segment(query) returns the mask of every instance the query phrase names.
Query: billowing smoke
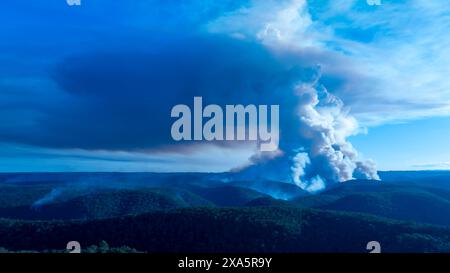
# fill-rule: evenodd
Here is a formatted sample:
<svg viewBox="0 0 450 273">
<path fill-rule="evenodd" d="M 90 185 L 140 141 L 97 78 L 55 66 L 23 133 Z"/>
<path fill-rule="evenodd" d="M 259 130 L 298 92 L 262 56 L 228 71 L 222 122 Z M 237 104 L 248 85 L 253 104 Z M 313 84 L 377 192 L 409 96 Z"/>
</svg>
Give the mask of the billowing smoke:
<svg viewBox="0 0 450 273">
<path fill-rule="evenodd" d="M 239 170 L 235 175 L 246 178 L 275 179 L 294 183 L 303 189 L 312 192 L 323 190 L 329 183 L 343 182 L 357 178 L 379 180 L 375 164 L 372 160 L 361 160 L 356 150 L 348 140 L 349 136 L 358 133 L 359 127 L 355 118 L 351 116 L 341 100 L 329 92 L 320 82 L 320 68 L 312 80 L 295 84 L 292 91 L 296 99 L 295 114 L 295 119 L 289 120 L 289 132 L 294 132 L 283 136 L 282 130 L 280 141 L 280 150 L 272 159 L 269 155 L 260 154 L 254 157 L 252 166 Z"/>
<path fill-rule="evenodd" d="M 351 135 L 356 133 L 358 129 L 358 125 L 356 119 L 349 115 L 348 111 L 340 99 L 330 93 L 316 81 L 309 83 L 303 83 L 296 86 L 295 91 L 299 98 L 298 113 L 298 117 L 300 121 L 300 139 L 306 140 L 307 146 L 301 147 L 304 151 L 298 153 L 292 157 L 292 178 L 295 183 L 304 189 L 312 191 L 320 189 L 324 186 L 323 180 L 342 182 L 350 180 L 356 177 L 362 177 L 368 179 L 379 179 L 373 161 L 362 161 L 358 160 L 358 153 L 347 139 Z M 318 164 L 322 165 L 320 173 L 314 166 Z"/>
</svg>

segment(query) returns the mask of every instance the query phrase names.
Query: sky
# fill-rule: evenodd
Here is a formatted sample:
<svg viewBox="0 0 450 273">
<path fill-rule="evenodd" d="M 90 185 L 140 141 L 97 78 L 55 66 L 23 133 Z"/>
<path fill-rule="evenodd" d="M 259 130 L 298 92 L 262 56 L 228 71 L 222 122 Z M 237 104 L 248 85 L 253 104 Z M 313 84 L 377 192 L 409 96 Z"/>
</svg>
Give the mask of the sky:
<svg viewBox="0 0 450 273">
<path fill-rule="evenodd" d="M 372 159 L 380 170 L 450 169 L 450 146 L 447 142 L 450 131 L 450 34 L 450 7 L 446 0 L 382 0 L 379 6 L 368 5 L 365 0 L 289 0 L 269 1 L 141 0 L 127 1 L 81 0 L 81 6 L 68 6 L 65 0 L 17 0 L 2 4 L 0 15 L 0 172 L 53 171 L 180 171 L 220 172 L 252 164 L 257 152 L 251 143 L 175 143 L 170 136 L 171 119 L 170 110 L 176 104 L 191 104 L 194 96 L 202 96 L 206 104 L 280 104 L 281 149 L 304 149 L 305 133 L 297 125 L 299 96 L 292 87 L 311 82 L 339 102 L 339 115 L 323 115 L 325 122 L 331 116 L 331 126 L 339 144 L 352 145 L 357 158 Z"/>
</svg>

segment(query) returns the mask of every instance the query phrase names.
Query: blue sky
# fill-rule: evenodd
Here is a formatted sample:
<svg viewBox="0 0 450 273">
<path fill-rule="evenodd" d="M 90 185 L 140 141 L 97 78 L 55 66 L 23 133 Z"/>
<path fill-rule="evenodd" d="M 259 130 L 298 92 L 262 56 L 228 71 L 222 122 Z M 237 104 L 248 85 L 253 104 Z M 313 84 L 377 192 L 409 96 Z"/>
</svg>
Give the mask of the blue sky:
<svg viewBox="0 0 450 273">
<path fill-rule="evenodd" d="M 352 137 L 350 140 L 361 153 L 368 155 L 376 161 L 380 169 L 389 170 L 400 170 L 404 169 L 419 170 L 427 169 L 432 170 L 450 169 L 450 163 L 448 160 L 450 152 L 450 145 L 448 145 L 448 139 L 450 124 L 450 119 L 446 117 L 438 117 L 436 118 L 428 118 L 407 122 L 383 125 L 370 129 L 368 134 Z"/>
<path fill-rule="evenodd" d="M 254 145 L 228 145 L 199 143 L 186 145 L 173 142 L 170 137 L 170 109 L 175 104 L 192 102 L 193 95 L 202 95 L 207 103 L 278 104 L 282 107 L 281 123 L 283 148 L 302 148 L 302 137 L 297 137 L 296 118 L 296 96 L 291 90 L 293 85 L 311 80 L 311 74 L 320 74 L 319 84 L 343 103 L 344 112 L 351 117 L 349 127 L 336 128 L 336 137 L 348 138 L 359 153 L 357 157 L 374 159 L 379 170 L 450 169 L 450 145 L 446 144 L 450 130 L 450 57 L 449 46 L 450 8 L 446 0 L 382 0 L 381 6 L 368 6 L 365 0 L 189 1 L 136 0 L 130 1 L 82 0 L 82 6 L 68 6 L 64 0 L 39 1 L 19 0 L 3 4 L 0 13 L 0 109 L 0 171 L 223 171 L 249 164 L 255 153 Z"/>
</svg>

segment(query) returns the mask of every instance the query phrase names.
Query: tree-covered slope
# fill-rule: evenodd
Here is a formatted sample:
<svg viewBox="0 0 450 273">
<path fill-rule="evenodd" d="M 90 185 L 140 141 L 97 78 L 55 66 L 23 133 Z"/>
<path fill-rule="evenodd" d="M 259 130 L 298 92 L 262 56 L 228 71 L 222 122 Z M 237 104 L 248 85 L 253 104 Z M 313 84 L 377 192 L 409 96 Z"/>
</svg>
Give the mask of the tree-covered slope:
<svg viewBox="0 0 450 273">
<path fill-rule="evenodd" d="M 192 208 L 153 212 L 135 216 L 89 221 L 52 221 L 48 222 L 34 221 L 0 220 L 0 246 L 10 250 L 28 250 L 61 249 L 69 241 L 76 240 L 86 246 L 94 244 L 101 240 L 105 240 L 113 247 L 128 246 L 142 251 L 153 252 L 366 252 L 366 243 L 375 240 L 381 242 L 383 252 L 430 252 L 450 250 L 450 229 L 400 222 L 359 214 L 292 208 L 261 207 L 257 208 Z"/>
<path fill-rule="evenodd" d="M 184 207 L 193 207 L 214 206 L 214 204 L 200 197 L 186 191 L 167 189 L 137 189 L 135 190 L 108 190 L 80 196 L 65 201 L 51 202 L 37 206 L 17 206 L 0 208 L 0 217 L 4 218 L 36 220 L 48 220 L 87 219 L 108 218 L 133 214 L 140 214 L 154 210 L 160 210 Z"/>
<path fill-rule="evenodd" d="M 450 191 L 430 187 L 414 185 L 394 184 L 382 182 L 370 181 L 351 181 L 336 185 L 330 189 L 319 194 L 303 198 L 297 198 L 291 202 L 295 205 L 332 210 L 356 212 L 361 212 L 401 220 L 442 225 L 450 225 Z"/>
</svg>

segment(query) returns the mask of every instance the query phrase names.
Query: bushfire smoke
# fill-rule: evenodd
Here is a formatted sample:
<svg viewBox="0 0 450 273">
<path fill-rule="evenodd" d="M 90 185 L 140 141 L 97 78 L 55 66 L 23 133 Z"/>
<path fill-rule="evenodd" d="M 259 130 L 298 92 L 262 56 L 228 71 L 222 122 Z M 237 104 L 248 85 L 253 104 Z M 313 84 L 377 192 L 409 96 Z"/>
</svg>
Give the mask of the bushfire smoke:
<svg viewBox="0 0 450 273">
<path fill-rule="evenodd" d="M 320 68 L 312 80 L 295 84 L 292 91 L 297 104 L 294 108 L 296 116 L 288 125 L 295 127 L 294 136 L 290 135 L 286 139 L 280 138 L 280 150 L 277 154 L 267 155 L 260 154 L 254 157 L 252 166 L 239 170 L 234 174 L 240 177 L 259 179 L 276 179 L 294 183 L 303 189 L 312 192 L 325 188 L 326 184 L 337 182 L 344 182 L 355 178 L 359 178 L 379 180 L 375 163 L 371 160 L 363 160 L 359 158 L 357 151 L 348 140 L 348 136 L 358 133 L 359 127 L 356 119 L 350 115 L 348 110 L 340 99 L 329 92 L 320 82 Z"/>
</svg>

